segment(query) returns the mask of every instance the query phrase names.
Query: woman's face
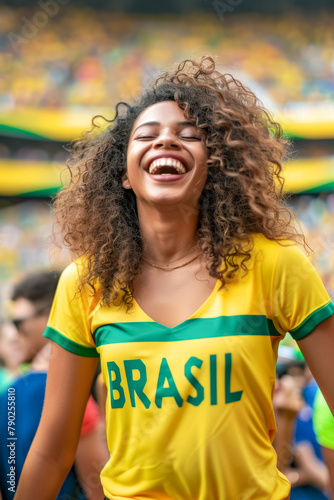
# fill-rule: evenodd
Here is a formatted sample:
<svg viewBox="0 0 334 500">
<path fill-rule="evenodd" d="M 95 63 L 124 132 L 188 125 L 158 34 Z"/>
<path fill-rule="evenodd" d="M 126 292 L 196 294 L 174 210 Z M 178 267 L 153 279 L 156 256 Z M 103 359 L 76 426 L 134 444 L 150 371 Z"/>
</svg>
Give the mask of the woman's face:
<svg viewBox="0 0 334 500">
<path fill-rule="evenodd" d="M 174 101 L 164 101 L 153 105 L 145 109 L 135 121 L 129 140 L 127 154 L 127 170 L 122 179 L 124 189 L 133 189 L 137 199 L 137 204 L 148 204 L 158 206 L 177 206 L 181 209 L 197 208 L 199 198 L 206 182 L 208 151 L 201 139 L 201 131 L 186 118 L 183 112 Z"/>
</svg>

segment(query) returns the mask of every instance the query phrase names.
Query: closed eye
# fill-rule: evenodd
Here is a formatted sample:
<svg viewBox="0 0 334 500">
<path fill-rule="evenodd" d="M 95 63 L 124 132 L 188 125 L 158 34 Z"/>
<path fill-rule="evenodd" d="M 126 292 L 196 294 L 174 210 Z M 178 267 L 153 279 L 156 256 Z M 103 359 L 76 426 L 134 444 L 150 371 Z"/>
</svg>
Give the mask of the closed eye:
<svg viewBox="0 0 334 500">
<path fill-rule="evenodd" d="M 182 139 L 190 139 L 197 140 L 201 140 L 201 139 L 200 137 L 190 136 L 181 136 Z"/>
<path fill-rule="evenodd" d="M 200 137 L 192 136 L 180 136 L 181 139 L 190 140 L 201 140 L 201 138 Z M 154 139 L 157 137 L 155 136 L 140 136 L 135 139 Z"/>
<path fill-rule="evenodd" d="M 156 137 L 154 136 L 140 136 L 135 139 L 153 139 Z"/>
</svg>

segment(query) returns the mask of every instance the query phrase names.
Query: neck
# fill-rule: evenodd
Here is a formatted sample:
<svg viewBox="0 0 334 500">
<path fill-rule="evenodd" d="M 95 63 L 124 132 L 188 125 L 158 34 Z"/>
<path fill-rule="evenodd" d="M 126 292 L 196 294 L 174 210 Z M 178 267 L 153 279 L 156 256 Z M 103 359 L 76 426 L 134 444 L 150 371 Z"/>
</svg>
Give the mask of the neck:
<svg viewBox="0 0 334 500">
<path fill-rule="evenodd" d="M 198 222 L 198 217 L 194 210 L 190 213 L 186 212 L 182 213 L 179 208 L 161 211 L 151 207 L 138 207 L 138 213 L 144 253 L 147 256 L 156 264 L 167 264 L 176 262 L 189 256 L 190 252 L 192 252 L 196 243 L 195 235 Z"/>
</svg>

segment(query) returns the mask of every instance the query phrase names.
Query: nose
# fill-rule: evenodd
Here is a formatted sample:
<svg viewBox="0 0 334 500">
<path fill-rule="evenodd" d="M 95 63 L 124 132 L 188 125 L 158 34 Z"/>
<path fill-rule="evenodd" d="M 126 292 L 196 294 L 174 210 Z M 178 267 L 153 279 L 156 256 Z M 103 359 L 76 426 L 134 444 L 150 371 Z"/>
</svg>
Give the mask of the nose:
<svg viewBox="0 0 334 500">
<path fill-rule="evenodd" d="M 153 149 L 162 149 L 167 148 L 176 149 L 180 149 L 180 142 L 178 138 L 171 130 L 166 129 L 161 131 L 159 135 L 154 141 L 152 145 Z"/>
</svg>

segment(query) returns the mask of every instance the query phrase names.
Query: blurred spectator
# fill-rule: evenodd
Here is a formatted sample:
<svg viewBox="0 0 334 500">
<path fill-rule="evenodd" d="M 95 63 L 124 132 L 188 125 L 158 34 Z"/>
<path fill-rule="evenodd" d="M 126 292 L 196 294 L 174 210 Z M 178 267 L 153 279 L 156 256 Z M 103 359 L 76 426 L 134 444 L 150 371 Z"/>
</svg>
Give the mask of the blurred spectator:
<svg viewBox="0 0 334 500">
<path fill-rule="evenodd" d="M 10 386 L 0 398 L 0 425 L 2 429 L 7 429 L 8 414 L 8 401 L 14 398 L 15 404 L 15 475 L 10 476 L 10 470 L 8 440 L 3 438 L 0 447 L 0 489 L 4 500 L 12 500 L 16 489 L 25 458 L 37 429 L 42 411 L 51 343 L 42 335 L 46 327 L 54 293 L 60 276 L 60 272 L 37 271 L 28 275 L 15 286 L 12 295 L 13 304 L 12 315 L 12 320 L 18 331 L 23 353 L 23 359 L 31 364 L 29 372 L 13 381 Z M 86 410 L 79 444 L 74 465 L 65 481 L 57 499 L 68 498 L 82 500 L 102 500 L 104 496 L 99 479 L 99 473 L 109 457 L 108 449 L 100 434 L 98 422 L 99 418 L 97 405 L 90 396 Z M 13 477 L 13 485 L 8 483 L 8 477 Z M 8 429 L 9 436 L 13 436 L 12 430 Z"/>
<path fill-rule="evenodd" d="M 23 359 L 23 354 L 19 339 L 15 327 L 9 323 L 0 323 L 0 390 L 0 394 L 5 390 L 13 379 L 19 375 L 20 371 L 19 367 Z"/>
<path fill-rule="evenodd" d="M 277 367 L 277 371 L 279 378 L 274 398 L 274 404 L 277 420 L 279 444 L 274 442 L 278 455 L 278 462 L 282 471 L 292 484 L 291 495 L 291 500 L 330 500 L 329 491 L 330 487 L 328 470 L 322 458 L 320 447 L 317 443 L 313 429 L 313 404 L 317 386 L 309 369 L 306 365 L 299 350 L 289 346 L 280 346 Z"/>
<path fill-rule="evenodd" d="M 277 362 L 276 371 L 276 380 L 275 389 L 273 397 L 273 403 L 277 428 L 277 432 L 273 444 L 277 454 L 277 459 L 278 469 L 285 473 L 293 458 L 293 453 L 291 445 L 293 434 L 293 428 L 295 419 L 303 404 L 301 389 L 301 369 L 300 362 L 290 353 L 295 350 L 288 346 L 280 346 Z"/>
<path fill-rule="evenodd" d="M 52 302 L 60 274 L 58 271 L 51 272 L 45 271 L 39 271 L 28 274 L 25 278 L 15 285 L 12 295 L 13 307 L 12 313 L 13 315 L 12 321 L 18 332 L 23 354 L 24 361 L 29 362 L 32 370 L 47 371 L 50 351 L 50 342 L 43 335 L 47 323 Z"/>
</svg>

